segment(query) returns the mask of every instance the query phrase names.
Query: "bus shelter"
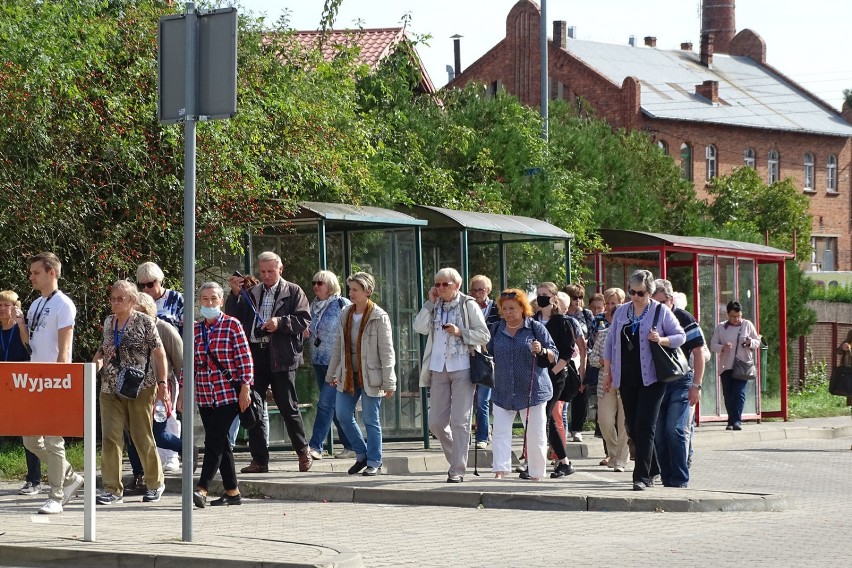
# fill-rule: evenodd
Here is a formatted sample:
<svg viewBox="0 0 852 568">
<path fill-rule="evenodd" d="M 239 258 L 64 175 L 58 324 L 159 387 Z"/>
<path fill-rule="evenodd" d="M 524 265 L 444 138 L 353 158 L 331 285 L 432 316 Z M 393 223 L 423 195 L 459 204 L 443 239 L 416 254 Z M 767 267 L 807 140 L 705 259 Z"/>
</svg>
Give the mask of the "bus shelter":
<svg viewBox="0 0 852 568">
<path fill-rule="evenodd" d="M 417 381 L 411 388 L 408 370 L 419 364 L 419 341 L 412 328 L 414 317 L 421 307 L 423 285 L 418 244 L 421 230 L 427 222 L 396 211 L 375 207 L 333 203 L 301 202 L 297 211 L 280 225 L 250 235 L 247 240 L 243 267 L 246 273 L 255 273 L 256 256 L 262 251 L 270 250 L 280 254 L 284 265 L 283 277 L 301 286 L 309 299 L 313 299 L 311 281 L 317 270 L 326 269 L 337 274 L 344 296 L 346 292 L 345 278 L 354 272 L 365 271 L 375 276 L 376 284 L 373 300 L 388 312 L 392 323 L 399 386 L 393 398 L 382 404 L 382 427 L 387 439 L 419 439 L 426 430 L 421 415 L 420 393 Z M 310 360 L 311 341 L 305 343 L 305 363 L 297 372 L 297 390 L 306 430 L 310 434 L 316 412 L 313 404 L 318 398 L 318 387 Z M 282 422 L 274 410 L 270 419 L 270 444 L 288 447 L 290 442 Z"/>
<path fill-rule="evenodd" d="M 779 417 L 787 419 L 788 355 L 787 344 L 785 261 L 795 258 L 791 253 L 765 245 L 703 237 L 687 237 L 636 231 L 603 229 L 599 233 L 610 250 L 586 256 L 586 270 L 594 276 L 594 284 L 588 287 L 590 292 L 598 292 L 613 287 L 626 288 L 629 275 L 637 269 L 648 269 L 656 277 L 671 280 L 674 290 L 685 293 L 688 299 L 687 308 L 700 324 L 708 344 L 717 324 L 727 320 L 726 306 L 729 301 L 737 299 L 743 305 L 743 316 L 752 321 L 765 341 L 766 349 L 757 354 L 758 378 L 749 385 L 743 418 L 758 421 L 765 417 Z M 714 355 L 705 367 L 701 402 L 696 412 L 696 420 L 719 421 L 726 419 L 718 370 L 718 357 Z"/>
<path fill-rule="evenodd" d="M 466 291 L 471 276 L 481 274 L 488 276 L 494 288 L 492 295 L 499 294 L 500 290 L 510 287 L 533 291 L 538 281 L 566 282 L 571 272 L 571 245 L 572 235 L 553 225 L 541 220 L 520 216 L 454 210 L 435 206 L 413 205 L 398 209 L 429 224 L 421 232 L 422 268 L 421 277 L 428 287 L 437 271 L 443 267 L 453 267 L 459 271 L 463 281 L 462 290 Z M 428 403 L 426 389 L 422 389 L 421 396 L 424 424 L 428 424 Z M 429 448 L 430 442 L 428 430 L 424 428 L 424 447 Z M 419 376 L 419 363 L 411 369 L 415 374 L 411 382 Z M 421 336 L 421 349 L 425 348 L 425 338 Z"/>
</svg>

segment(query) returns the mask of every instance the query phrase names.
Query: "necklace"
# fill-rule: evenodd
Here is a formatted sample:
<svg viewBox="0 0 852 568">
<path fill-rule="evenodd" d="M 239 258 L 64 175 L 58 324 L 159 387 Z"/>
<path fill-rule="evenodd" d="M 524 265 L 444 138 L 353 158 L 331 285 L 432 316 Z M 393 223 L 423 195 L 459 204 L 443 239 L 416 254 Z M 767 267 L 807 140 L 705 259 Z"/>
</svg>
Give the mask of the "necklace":
<svg viewBox="0 0 852 568">
<path fill-rule="evenodd" d="M 509 322 L 506 322 L 506 327 L 513 330 L 517 329 L 523 325 L 523 321 L 521 321 L 518 325 L 512 326 L 507 323 Z"/>
</svg>

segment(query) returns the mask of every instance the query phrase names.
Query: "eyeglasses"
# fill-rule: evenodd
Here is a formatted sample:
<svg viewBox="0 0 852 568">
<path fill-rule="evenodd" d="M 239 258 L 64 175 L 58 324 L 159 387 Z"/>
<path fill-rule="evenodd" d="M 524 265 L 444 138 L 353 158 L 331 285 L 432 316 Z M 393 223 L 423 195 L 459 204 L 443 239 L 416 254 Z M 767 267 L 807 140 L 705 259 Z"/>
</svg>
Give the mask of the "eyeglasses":
<svg viewBox="0 0 852 568">
<path fill-rule="evenodd" d="M 445 288 L 450 286 L 453 284 L 450 282 L 435 282 L 434 285 L 437 288 Z"/>
<path fill-rule="evenodd" d="M 487 290 L 484 288 L 473 288 L 469 291 L 476 293 L 479 292 L 483 292 Z"/>
<path fill-rule="evenodd" d="M 128 299 L 126 296 L 111 296 L 109 299 L 110 303 L 119 303 L 123 302 Z"/>
<path fill-rule="evenodd" d="M 501 298 L 514 299 L 517 297 L 517 292 L 502 292 L 500 295 Z"/>
<path fill-rule="evenodd" d="M 320 286 L 326 283 L 322 281 L 312 281 L 312 286 Z"/>
<path fill-rule="evenodd" d="M 632 289 L 629 289 L 628 292 L 630 296 L 638 295 L 641 299 L 643 296 L 644 298 L 647 293 L 646 291 L 640 291 Z"/>
<path fill-rule="evenodd" d="M 140 290 L 146 288 L 152 288 L 156 285 L 156 281 L 150 281 L 152 282 L 141 283 L 143 282 L 137 283 L 138 287 Z"/>
</svg>

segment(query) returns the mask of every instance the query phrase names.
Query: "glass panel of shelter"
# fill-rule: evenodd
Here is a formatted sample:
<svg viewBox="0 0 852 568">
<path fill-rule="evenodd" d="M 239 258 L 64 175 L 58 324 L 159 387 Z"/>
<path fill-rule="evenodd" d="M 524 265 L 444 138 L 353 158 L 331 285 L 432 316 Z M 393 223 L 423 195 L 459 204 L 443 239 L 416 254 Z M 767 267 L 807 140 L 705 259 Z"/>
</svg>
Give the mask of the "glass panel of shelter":
<svg viewBox="0 0 852 568">
<path fill-rule="evenodd" d="M 699 313 L 699 323 L 709 345 L 717 322 L 718 311 L 716 297 L 716 288 L 717 284 L 715 259 L 713 255 L 698 255 Z M 715 354 L 705 365 L 700 411 L 702 416 L 720 416 L 721 394 L 717 369 L 717 358 Z"/>
<path fill-rule="evenodd" d="M 737 281 L 738 299 L 742 306 L 744 318 L 750 320 L 755 326 L 759 327 L 757 319 L 755 280 L 755 265 L 754 260 L 737 258 Z M 746 398 L 743 415 L 755 415 L 759 414 L 758 382 L 762 379 L 750 381 L 746 391 Z M 760 350 L 755 350 L 752 354 L 755 359 L 755 364 L 759 368 Z"/>
</svg>

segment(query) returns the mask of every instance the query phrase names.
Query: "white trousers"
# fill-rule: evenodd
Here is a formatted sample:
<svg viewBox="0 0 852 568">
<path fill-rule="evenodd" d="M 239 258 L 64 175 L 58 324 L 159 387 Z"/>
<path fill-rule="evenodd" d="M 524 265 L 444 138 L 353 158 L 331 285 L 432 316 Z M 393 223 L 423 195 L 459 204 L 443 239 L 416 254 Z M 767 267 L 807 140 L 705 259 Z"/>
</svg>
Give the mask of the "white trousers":
<svg viewBox="0 0 852 568">
<path fill-rule="evenodd" d="M 506 410 L 494 404 L 493 409 L 493 429 L 492 450 L 493 456 L 492 471 L 497 472 L 503 472 L 508 473 L 511 469 L 512 428 L 516 414 L 520 414 L 522 421 L 527 419 L 527 409 L 516 410 Z M 546 466 L 546 451 L 547 447 L 545 406 L 546 402 L 529 408 L 529 418 L 526 430 L 527 458 L 530 477 L 542 479 L 544 477 Z"/>
</svg>

